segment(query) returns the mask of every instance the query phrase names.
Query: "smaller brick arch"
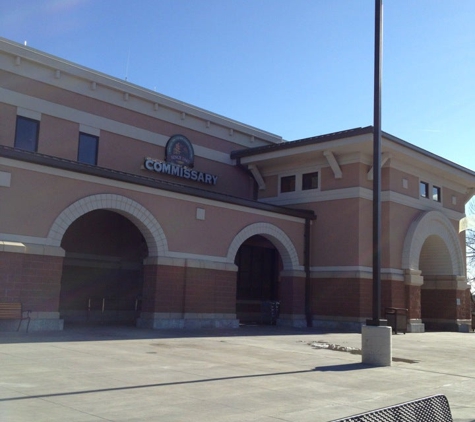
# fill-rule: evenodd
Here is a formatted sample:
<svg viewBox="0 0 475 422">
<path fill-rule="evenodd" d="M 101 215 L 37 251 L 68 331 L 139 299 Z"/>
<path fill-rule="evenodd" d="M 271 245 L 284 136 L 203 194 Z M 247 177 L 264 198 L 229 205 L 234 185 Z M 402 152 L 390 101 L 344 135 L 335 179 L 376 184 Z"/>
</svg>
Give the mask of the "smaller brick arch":
<svg viewBox="0 0 475 422">
<path fill-rule="evenodd" d="M 284 270 L 302 270 L 299 265 L 298 254 L 291 240 L 280 228 L 268 223 L 254 223 L 241 230 L 234 238 L 228 250 L 227 257 L 228 262 L 233 263 L 239 248 L 248 238 L 257 235 L 264 237 L 271 241 L 279 252 L 283 263 Z"/>
<path fill-rule="evenodd" d="M 425 243 L 428 239 L 432 244 L 435 236 L 444 244 L 444 252 L 449 254 L 450 263 L 447 263 L 447 270 L 453 275 L 461 276 L 465 275 L 463 253 L 456 231 L 448 218 L 438 211 L 429 211 L 422 214 L 412 222 L 406 235 L 404 245 L 402 260 L 402 268 L 410 270 L 419 270 L 421 252 Z"/>
<path fill-rule="evenodd" d="M 62 239 L 66 231 L 69 227 L 76 219 L 89 212 L 100 209 L 108 210 L 116 212 L 122 215 L 135 224 L 145 238 L 150 256 L 157 256 L 166 255 L 168 249 L 166 237 L 160 225 L 153 215 L 144 207 L 135 201 L 124 196 L 113 194 L 99 194 L 86 197 L 79 200 L 72 204 L 64 210 L 58 216 L 51 227 L 47 237 L 49 245 L 59 247 Z"/>
</svg>

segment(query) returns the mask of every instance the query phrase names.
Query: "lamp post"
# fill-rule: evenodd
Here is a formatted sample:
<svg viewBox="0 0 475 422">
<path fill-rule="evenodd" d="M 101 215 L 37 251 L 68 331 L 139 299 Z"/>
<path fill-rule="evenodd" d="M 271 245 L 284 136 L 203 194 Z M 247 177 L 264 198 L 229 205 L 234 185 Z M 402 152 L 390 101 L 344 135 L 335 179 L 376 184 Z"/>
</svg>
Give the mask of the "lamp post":
<svg viewBox="0 0 475 422">
<path fill-rule="evenodd" d="M 375 0 L 375 38 L 374 61 L 374 113 L 373 136 L 373 242 L 372 246 L 373 266 L 373 314 L 372 319 L 367 321 L 367 325 L 379 326 L 388 324 L 386 320 L 381 319 L 381 143 L 382 132 L 381 127 L 381 78 L 382 40 L 382 26 L 383 21 L 382 0 Z"/>
<path fill-rule="evenodd" d="M 392 351 L 391 328 L 387 326 L 387 321 L 381 318 L 381 143 L 381 67 L 382 45 L 382 0 L 375 0 L 375 40 L 374 63 L 374 115 L 373 138 L 373 315 L 372 319 L 366 321 L 366 325 L 362 327 L 362 363 L 378 366 L 390 366 L 392 361 Z"/>
</svg>

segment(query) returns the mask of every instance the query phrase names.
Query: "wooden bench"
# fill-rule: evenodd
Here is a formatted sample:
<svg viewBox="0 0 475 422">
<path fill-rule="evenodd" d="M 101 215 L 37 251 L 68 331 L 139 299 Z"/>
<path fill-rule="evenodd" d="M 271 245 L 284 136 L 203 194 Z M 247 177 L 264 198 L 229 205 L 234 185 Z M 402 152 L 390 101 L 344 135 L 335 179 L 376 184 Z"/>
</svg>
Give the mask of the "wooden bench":
<svg viewBox="0 0 475 422">
<path fill-rule="evenodd" d="M 453 422 L 449 404 L 447 398 L 443 395 L 436 395 L 427 397 L 384 408 L 379 409 L 364 413 L 332 421 L 333 422 L 376 422 L 380 421 L 389 422 Z"/>
<path fill-rule="evenodd" d="M 28 320 L 27 327 L 26 331 L 28 332 L 30 321 L 30 315 L 31 311 L 29 310 L 23 311 L 21 302 L 14 302 L 10 303 L 4 302 L 0 302 L 0 320 L 19 320 L 19 325 L 18 323 L 17 331 L 19 331 L 21 324 L 23 320 Z"/>
</svg>

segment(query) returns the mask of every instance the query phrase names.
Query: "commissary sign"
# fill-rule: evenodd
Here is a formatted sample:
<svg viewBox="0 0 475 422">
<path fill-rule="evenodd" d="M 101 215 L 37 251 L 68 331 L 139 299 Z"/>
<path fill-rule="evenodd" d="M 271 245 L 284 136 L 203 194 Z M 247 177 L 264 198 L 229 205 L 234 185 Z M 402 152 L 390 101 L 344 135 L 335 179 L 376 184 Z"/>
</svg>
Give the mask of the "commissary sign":
<svg viewBox="0 0 475 422">
<path fill-rule="evenodd" d="M 203 172 L 194 169 L 194 151 L 191 143 L 187 138 L 182 135 L 173 135 L 168 141 L 166 147 L 166 152 L 165 161 L 160 160 L 147 157 L 144 161 L 144 169 L 163 174 L 167 174 L 173 176 L 210 185 L 216 185 L 218 176 Z"/>
</svg>

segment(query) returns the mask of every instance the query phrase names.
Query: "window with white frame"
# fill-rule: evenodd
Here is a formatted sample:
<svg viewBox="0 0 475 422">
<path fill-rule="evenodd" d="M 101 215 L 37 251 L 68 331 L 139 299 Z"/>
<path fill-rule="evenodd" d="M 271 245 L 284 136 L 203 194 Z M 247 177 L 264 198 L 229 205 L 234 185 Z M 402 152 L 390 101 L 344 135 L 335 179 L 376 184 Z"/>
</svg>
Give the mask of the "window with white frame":
<svg viewBox="0 0 475 422">
<path fill-rule="evenodd" d="M 280 182 L 280 191 L 281 193 L 294 192 L 296 189 L 296 177 L 295 175 L 291 175 L 289 176 L 285 176 L 281 177 Z"/>
<path fill-rule="evenodd" d="M 26 117 L 21 116 L 17 116 L 14 146 L 17 148 L 29 151 L 36 152 L 38 147 L 39 128 L 40 122 L 36 120 Z"/>
<path fill-rule="evenodd" d="M 433 186 L 432 189 L 432 199 L 437 202 L 441 202 L 441 188 L 437 186 Z"/>
<path fill-rule="evenodd" d="M 442 191 L 441 187 L 434 185 L 424 181 L 420 181 L 420 197 L 422 198 L 431 199 L 436 202 L 440 203 L 442 198 L 441 197 Z"/>
<path fill-rule="evenodd" d="M 423 198 L 429 198 L 429 185 L 427 182 L 421 181 L 420 184 L 420 196 Z"/>
<path fill-rule="evenodd" d="M 78 162 L 95 165 L 97 164 L 98 144 L 99 138 L 96 136 L 84 133 L 79 133 L 78 156 Z"/>
<path fill-rule="evenodd" d="M 280 176 L 279 181 L 279 194 L 286 194 L 294 192 L 296 194 L 304 192 L 302 191 L 319 190 L 319 171 L 308 171 L 312 169 L 303 169 L 302 171 L 291 174 L 285 174 Z"/>
<path fill-rule="evenodd" d="M 302 174 L 302 190 L 307 190 L 318 189 L 319 176 L 318 172 L 312 172 L 310 173 L 306 173 Z"/>
</svg>

